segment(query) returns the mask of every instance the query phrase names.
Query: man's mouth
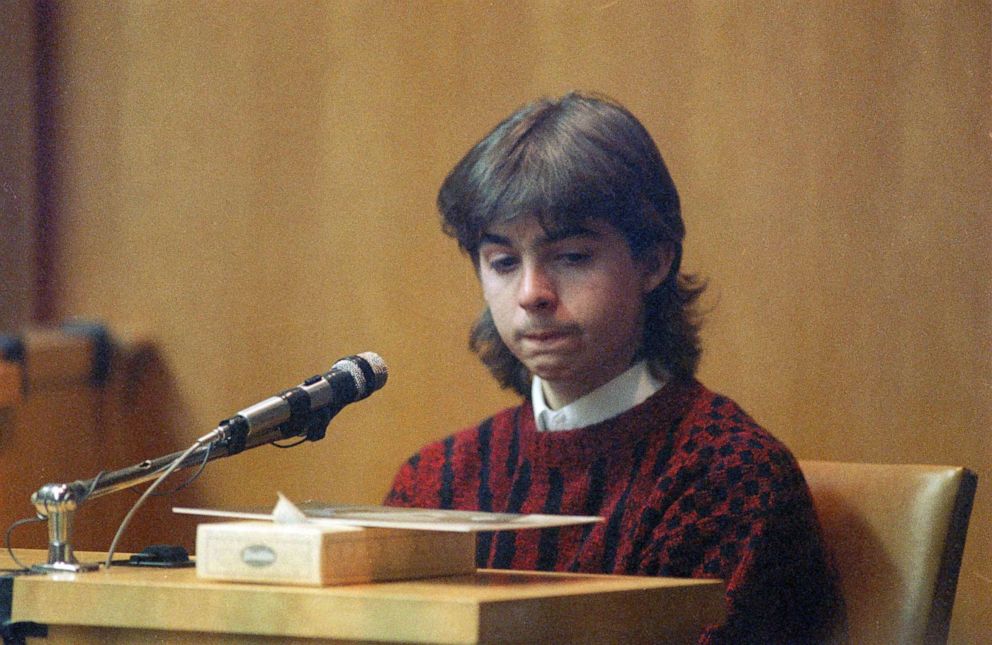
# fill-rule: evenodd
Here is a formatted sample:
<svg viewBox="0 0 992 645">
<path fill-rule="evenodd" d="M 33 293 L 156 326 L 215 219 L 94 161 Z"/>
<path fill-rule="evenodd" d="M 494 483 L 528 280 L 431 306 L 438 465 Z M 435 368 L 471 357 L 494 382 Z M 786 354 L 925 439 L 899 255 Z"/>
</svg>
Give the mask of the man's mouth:
<svg viewBox="0 0 992 645">
<path fill-rule="evenodd" d="M 535 343 L 550 343 L 573 336 L 577 330 L 570 328 L 563 327 L 561 328 L 534 329 L 521 331 L 518 335 L 518 338 Z"/>
</svg>

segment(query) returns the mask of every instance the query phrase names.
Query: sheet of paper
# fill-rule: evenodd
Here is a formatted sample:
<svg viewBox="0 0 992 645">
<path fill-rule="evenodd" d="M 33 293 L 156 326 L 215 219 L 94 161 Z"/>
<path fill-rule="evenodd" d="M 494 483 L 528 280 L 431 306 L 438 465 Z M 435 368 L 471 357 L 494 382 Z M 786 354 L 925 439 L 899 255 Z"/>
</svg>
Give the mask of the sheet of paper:
<svg viewBox="0 0 992 645">
<path fill-rule="evenodd" d="M 310 522 L 334 525 L 461 532 L 532 529 L 594 523 L 604 521 L 599 516 L 588 516 L 493 513 L 470 511 L 388 507 L 384 506 L 327 504 L 317 501 L 309 500 L 295 505 Z M 274 520 L 274 510 L 258 509 L 225 509 L 173 507 L 175 513 L 234 519 Z"/>
</svg>

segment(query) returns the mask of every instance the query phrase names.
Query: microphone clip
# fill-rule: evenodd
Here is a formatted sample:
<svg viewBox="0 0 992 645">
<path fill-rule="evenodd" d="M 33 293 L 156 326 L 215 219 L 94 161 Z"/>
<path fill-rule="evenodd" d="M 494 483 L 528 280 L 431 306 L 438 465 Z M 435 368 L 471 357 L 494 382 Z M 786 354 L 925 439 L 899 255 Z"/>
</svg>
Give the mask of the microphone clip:
<svg viewBox="0 0 992 645">
<path fill-rule="evenodd" d="M 325 407 L 312 412 L 306 421 L 305 428 L 305 436 L 307 441 L 319 441 L 325 437 L 327 428 L 332 418 L 340 411 L 341 407 Z"/>
<path fill-rule="evenodd" d="M 235 416 L 222 421 L 219 425 L 224 431 L 224 438 L 218 442 L 225 450 L 228 456 L 240 453 L 246 448 L 249 431 L 249 425 L 246 419 L 240 416 Z"/>
</svg>

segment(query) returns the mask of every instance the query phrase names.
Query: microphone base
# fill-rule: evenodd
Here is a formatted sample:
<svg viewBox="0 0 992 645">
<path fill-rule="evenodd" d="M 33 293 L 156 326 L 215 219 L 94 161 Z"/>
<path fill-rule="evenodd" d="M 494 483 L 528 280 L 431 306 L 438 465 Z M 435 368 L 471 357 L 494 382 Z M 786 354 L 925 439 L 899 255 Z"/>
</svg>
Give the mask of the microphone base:
<svg viewBox="0 0 992 645">
<path fill-rule="evenodd" d="M 78 573 L 98 570 L 100 567 L 99 563 L 83 563 L 77 562 L 73 563 L 67 562 L 48 562 L 50 563 L 31 565 L 31 571 L 38 573 Z"/>
</svg>

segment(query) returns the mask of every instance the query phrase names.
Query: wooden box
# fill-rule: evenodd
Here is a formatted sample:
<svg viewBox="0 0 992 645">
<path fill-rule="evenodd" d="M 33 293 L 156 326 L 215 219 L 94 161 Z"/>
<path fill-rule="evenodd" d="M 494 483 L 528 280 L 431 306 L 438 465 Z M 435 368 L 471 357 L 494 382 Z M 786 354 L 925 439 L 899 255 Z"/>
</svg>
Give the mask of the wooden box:
<svg viewBox="0 0 992 645">
<path fill-rule="evenodd" d="M 200 524 L 197 529 L 196 552 L 196 569 L 198 577 L 213 580 L 319 586 L 464 574 L 475 572 L 475 537 L 474 533 L 444 532 L 336 526 L 330 527 L 311 523 L 285 524 L 265 522 L 239 521 Z"/>
</svg>

